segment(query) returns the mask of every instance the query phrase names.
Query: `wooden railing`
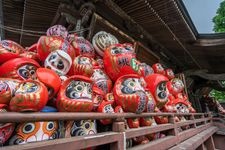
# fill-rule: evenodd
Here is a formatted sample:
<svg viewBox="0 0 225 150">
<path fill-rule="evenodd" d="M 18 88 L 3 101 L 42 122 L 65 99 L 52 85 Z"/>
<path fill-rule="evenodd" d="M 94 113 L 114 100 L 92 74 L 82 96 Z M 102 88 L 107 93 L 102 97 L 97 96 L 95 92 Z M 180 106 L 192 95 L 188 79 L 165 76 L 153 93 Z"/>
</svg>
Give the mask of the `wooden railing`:
<svg viewBox="0 0 225 150">
<path fill-rule="evenodd" d="M 212 118 L 211 114 L 195 113 L 185 114 L 163 113 L 145 113 L 141 114 L 125 113 L 115 113 L 111 114 L 95 113 L 25 113 L 17 113 L 9 112 L 7 113 L 1 113 L 0 118 L 0 123 L 13 122 L 43 121 L 54 120 L 70 120 L 103 119 L 113 119 L 112 131 L 110 131 L 93 135 L 82 136 L 69 138 L 65 138 L 46 141 L 31 143 L 21 145 L 9 146 L 2 147 L 2 149 L 6 149 L 8 150 L 13 149 L 22 150 L 20 149 L 45 150 L 53 149 L 58 150 L 62 150 L 64 149 L 69 150 L 82 149 L 90 147 L 94 147 L 99 145 L 110 144 L 110 149 L 122 150 L 126 148 L 126 139 L 128 139 L 140 136 L 158 132 L 167 132 L 166 137 L 152 141 L 146 144 L 142 145 L 138 145 L 129 149 L 153 149 L 162 150 L 171 148 L 179 144 L 201 132 L 213 126 Z M 154 116 L 168 116 L 169 120 L 169 123 L 155 126 L 144 127 L 129 129 L 125 129 L 125 119 L 129 118 L 148 117 L 152 117 Z M 175 117 L 180 117 L 183 116 L 187 121 L 175 122 Z M 184 127 L 189 125 L 189 128 L 183 131 L 178 130 L 180 127 Z M 216 132 L 215 130 L 211 130 Z"/>
</svg>

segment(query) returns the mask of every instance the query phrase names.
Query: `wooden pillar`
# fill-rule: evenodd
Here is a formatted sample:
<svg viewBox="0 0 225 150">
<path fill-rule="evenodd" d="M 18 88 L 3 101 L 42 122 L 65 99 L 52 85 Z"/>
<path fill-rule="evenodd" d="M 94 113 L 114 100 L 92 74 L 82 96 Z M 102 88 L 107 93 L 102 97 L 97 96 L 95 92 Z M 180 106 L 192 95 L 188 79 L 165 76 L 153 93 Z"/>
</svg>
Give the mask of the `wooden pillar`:
<svg viewBox="0 0 225 150">
<path fill-rule="evenodd" d="M 168 134 L 170 135 L 177 136 L 178 135 L 178 131 L 176 123 L 174 117 L 174 115 L 168 116 L 169 118 L 169 123 L 170 123 L 174 124 L 174 128 L 170 130 Z"/>
<path fill-rule="evenodd" d="M 207 149 L 210 150 L 214 150 L 215 148 L 215 146 L 212 136 L 210 136 L 209 139 L 207 139 L 204 143 Z"/>
<path fill-rule="evenodd" d="M 113 123 L 112 129 L 114 132 L 118 132 L 120 133 L 120 137 L 119 137 L 118 141 L 110 144 L 110 150 L 122 150 L 126 149 L 126 144 L 125 129 L 125 124 L 124 120 L 115 120 Z"/>
<path fill-rule="evenodd" d="M 200 117 L 201 119 L 205 118 L 205 117 L 203 113 Z M 202 121 L 201 124 L 206 124 L 206 121 Z"/>
<path fill-rule="evenodd" d="M 208 114 L 209 119 L 210 117 L 210 123 L 213 123 L 213 117 L 211 112 L 209 113 Z"/>
<path fill-rule="evenodd" d="M 202 144 L 195 150 L 205 150 L 205 148 L 204 144 Z"/>
<path fill-rule="evenodd" d="M 193 122 L 192 128 L 196 128 L 195 118 L 193 114 L 190 116 L 190 120 L 193 120 L 194 124 Z"/>
</svg>

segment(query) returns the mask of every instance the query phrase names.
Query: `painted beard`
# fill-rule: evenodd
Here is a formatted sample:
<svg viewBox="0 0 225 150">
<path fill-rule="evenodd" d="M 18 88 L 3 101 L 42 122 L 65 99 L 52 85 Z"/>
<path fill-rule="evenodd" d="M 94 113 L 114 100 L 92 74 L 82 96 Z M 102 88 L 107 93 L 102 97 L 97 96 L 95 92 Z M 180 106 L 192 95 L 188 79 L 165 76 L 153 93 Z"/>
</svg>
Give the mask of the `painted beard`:
<svg viewBox="0 0 225 150">
<path fill-rule="evenodd" d="M 76 57 L 73 64 L 74 66 L 74 74 L 78 75 L 82 75 L 90 77 L 93 73 L 93 70 L 92 59 L 91 59 L 87 57 L 77 56 L 79 57 Z"/>
<path fill-rule="evenodd" d="M 96 126 L 96 122 L 95 120 L 91 121 L 93 120 L 81 120 L 79 121 L 74 121 L 71 128 L 71 133 L 70 131 L 71 136 L 79 136 L 86 135 L 95 134 L 97 133 Z"/>
<path fill-rule="evenodd" d="M 100 69 L 94 69 L 94 73 L 92 74 L 91 79 L 94 81 L 98 88 L 102 90 L 105 94 L 111 91 L 112 85 L 112 83 L 108 76 Z"/>
<path fill-rule="evenodd" d="M 125 111 L 131 112 L 140 113 L 144 111 L 147 104 L 148 98 L 141 83 L 140 78 L 136 78 L 139 76 L 135 75 L 132 75 L 136 77 L 135 78 L 129 77 L 131 78 L 126 78 L 124 77 L 126 76 L 120 77 L 125 79 L 118 83 L 119 84 L 119 87 L 114 87 L 114 92 L 116 99 L 117 104 L 122 106 Z M 119 78 L 117 82 L 121 80 Z"/>
</svg>

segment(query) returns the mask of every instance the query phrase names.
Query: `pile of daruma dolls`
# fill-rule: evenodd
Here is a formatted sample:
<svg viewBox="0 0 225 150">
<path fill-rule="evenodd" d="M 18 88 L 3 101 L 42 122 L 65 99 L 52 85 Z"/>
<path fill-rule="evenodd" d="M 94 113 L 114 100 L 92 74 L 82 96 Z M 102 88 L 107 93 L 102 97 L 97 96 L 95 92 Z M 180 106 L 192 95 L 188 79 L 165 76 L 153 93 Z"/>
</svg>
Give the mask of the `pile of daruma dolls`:
<svg viewBox="0 0 225 150">
<path fill-rule="evenodd" d="M 65 27 L 59 25 L 55 25 L 47 30 L 46 35 L 40 37 L 38 41 L 30 47 L 24 48 L 16 42 L 9 40 L 4 40 L 0 41 L 0 108 L 1 112 L 75 112 L 92 112 L 113 113 L 134 112 L 132 113 L 155 112 L 171 112 L 184 113 L 195 112 L 187 98 L 183 93 L 184 85 L 181 80 L 175 77 L 172 69 L 164 69 L 161 64 L 157 63 L 150 66 L 136 59 L 135 50 L 132 44 L 128 43 L 119 43 L 116 37 L 109 33 L 102 31 L 95 34 L 91 42 L 74 34 L 69 34 Z M 104 127 L 112 124 L 112 120 L 108 119 L 102 119 L 96 124 L 96 120 L 64 121 L 50 121 L 42 122 L 10 123 L 0 124 L 0 145 L 12 145 L 59 138 L 93 134 L 97 133 L 97 125 Z M 168 123 L 168 118 L 157 116 L 155 117 L 128 119 L 126 120 L 127 128 L 135 128 L 160 124 Z M 164 136 L 163 134 L 156 133 L 148 135 L 134 138 L 129 140 L 127 145 L 142 144 Z M 180 117 L 175 120 L 180 121 Z"/>
</svg>

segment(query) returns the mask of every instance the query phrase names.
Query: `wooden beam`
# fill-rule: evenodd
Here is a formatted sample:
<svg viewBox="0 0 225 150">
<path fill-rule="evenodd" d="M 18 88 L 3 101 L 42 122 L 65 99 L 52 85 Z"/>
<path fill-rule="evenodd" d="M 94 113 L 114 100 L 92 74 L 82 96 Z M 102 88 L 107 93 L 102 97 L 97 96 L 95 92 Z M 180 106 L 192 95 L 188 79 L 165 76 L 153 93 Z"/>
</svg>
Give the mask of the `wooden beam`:
<svg viewBox="0 0 225 150">
<path fill-rule="evenodd" d="M 174 146 L 174 145 L 176 142 L 176 137 L 174 136 L 167 136 L 164 138 L 162 138 L 151 142 L 146 144 L 136 146 L 129 149 L 130 150 L 150 150 L 148 149 L 155 150 L 164 150 L 169 148 L 173 146 Z"/>
<path fill-rule="evenodd" d="M 99 119 L 115 119 L 122 120 L 125 118 L 137 118 L 142 117 L 159 116 L 170 116 L 174 114 L 172 113 L 144 113 L 140 114 L 130 113 L 111 113 L 113 114 L 105 113 L 96 113 L 98 112 L 92 113 L 94 112 L 86 113 L 80 113 L 76 112 L 72 113 L 65 112 L 49 113 L 39 113 L 41 112 L 28 113 L 8 112 L 6 113 L 2 113 L 0 116 L 0 123 L 15 122 L 19 122 L 36 121 L 40 121 L 59 120 L 80 120 Z"/>
<path fill-rule="evenodd" d="M 152 126 L 147 127 L 135 128 L 126 130 L 126 138 L 133 138 L 139 136 L 145 135 L 158 132 L 169 130 L 174 128 L 174 125 L 172 124 L 160 124 L 162 125 Z"/>
<path fill-rule="evenodd" d="M 223 38 L 224 39 L 220 38 L 222 39 L 199 39 L 193 43 L 191 44 L 195 46 L 207 47 L 218 46 L 225 45 L 225 39 Z"/>
<path fill-rule="evenodd" d="M 179 60 L 167 49 L 161 44 L 154 39 L 142 26 L 138 24 L 125 12 L 117 5 L 111 0 L 99 0 L 99 4 L 96 4 L 96 7 L 99 7 L 99 9 L 98 13 L 102 15 L 107 18 L 108 18 L 107 16 L 113 17 L 112 16 L 112 14 L 106 14 L 104 10 L 105 9 L 110 9 L 113 13 L 117 15 L 121 18 L 123 22 L 120 24 L 124 24 L 128 23 L 132 28 L 130 32 L 129 30 L 128 33 L 132 35 L 132 37 L 143 43 L 145 45 L 149 45 L 149 44 L 153 47 L 149 47 L 151 48 L 155 51 L 153 52 L 158 52 L 162 51 L 167 55 L 170 57 L 170 61 L 172 61 L 176 66 L 183 67 L 183 63 Z M 123 26 L 120 26 L 122 30 L 122 28 L 127 31 L 128 29 Z M 101 3 L 105 3 L 104 4 L 103 6 L 98 5 Z M 167 60 L 166 62 L 169 64 L 171 64 L 172 63 Z M 160 56 L 163 58 L 164 58 L 164 56 Z M 114 22 L 116 22 L 115 19 Z M 97 8 L 96 10 L 98 10 Z M 118 18 L 117 19 L 118 21 Z M 156 47 L 158 48 L 155 48 Z"/>
<path fill-rule="evenodd" d="M 189 70 L 184 72 L 185 76 L 196 76 L 200 77 L 204 79 L 217 81 L 218 80 L 225 80 L 225 73 L 221 74 L 213 74 L 207 73 L 207 70 Z"/>
<path fill-rule="evenodd" d="M 108 132 L 106 133 L 102 133 L 90 135 L 82 136 L 78 136 L 69 138 L 65 138 L 57 139 L 46 141 L 37 142 L 24 144 L 12 146 L 1 147 L 1 150 L 50 150 L 48 149 L 61 150 L 65 149 L 68 150 L 78 150 L 86 148 L 115 142 L 118 142 L 118 140 L 122 140 L 122 133 L 114 132 Z M 121 150 L 124 148 L 120 148 Z"/>
<path fill-rule="evenodd" d="M 212 137 L 211 136 L 219 129 L 216 127 L 211 127 L 209 128 L 187 140 L 185 140 L 185 141 L 170 149 L 171 150 L 186 149 L 195 149 L 197 148 L 208 139 Z"/>
</svg>

